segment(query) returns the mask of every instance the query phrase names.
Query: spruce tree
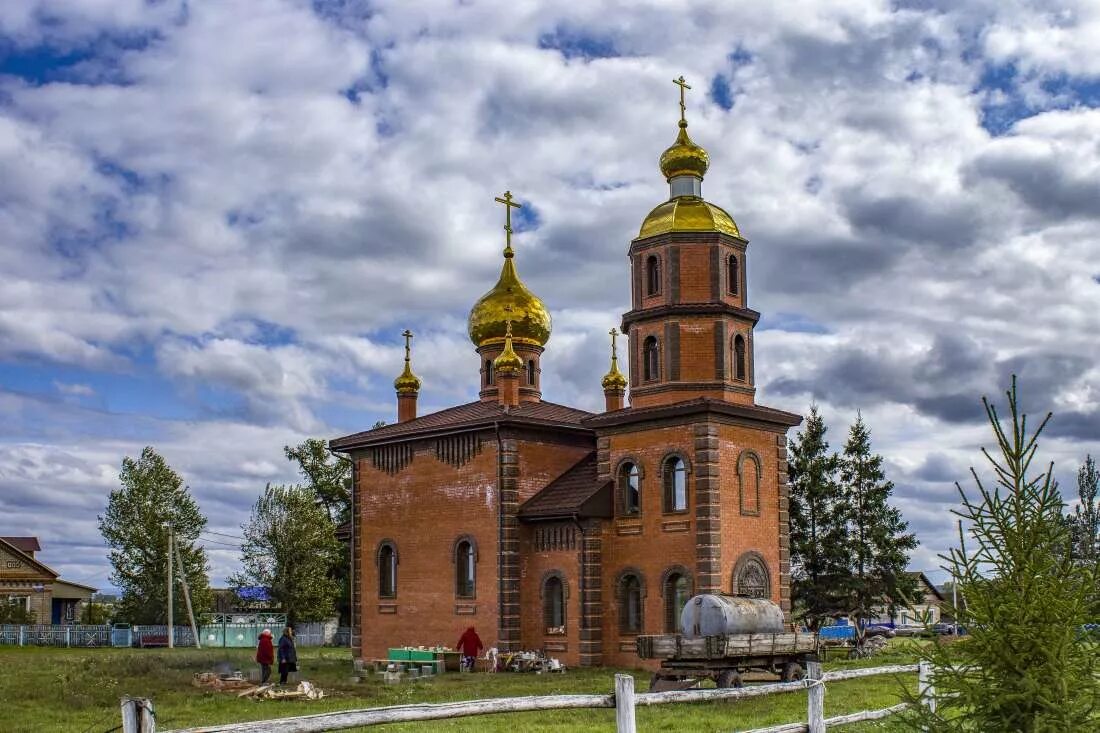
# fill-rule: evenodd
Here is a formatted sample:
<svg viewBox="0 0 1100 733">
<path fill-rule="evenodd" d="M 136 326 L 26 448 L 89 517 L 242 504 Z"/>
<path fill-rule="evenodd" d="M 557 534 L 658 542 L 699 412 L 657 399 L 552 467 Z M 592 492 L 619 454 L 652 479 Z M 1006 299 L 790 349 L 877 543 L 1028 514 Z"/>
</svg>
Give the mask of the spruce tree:
<svg viewBox="0 0 1100 733">
<path fill-rule="evenodd" d="M 789 485 L 790 550 L 792 573 L 792 598 L 795 616 L 800 618 L 812 629 L 817 629 L 825 618 L 842 610 L 842 598 L 839 592 L 846 569 L 843 514 L 840 492 L 836 479 L 838 460 L 835 454 L 829 452 L 829 445 L 826 439 L 827 427 L 816 405 L 812 405 L 804 429 L 790 445 L 788 467 Z"/>
<path fill-rule="evenodd" d="M 983 398 L 1000 456 L 981 449 L 996 480 L 991 485 L 970 469 L 977 490 L 969 493 L 956 483 L 963 508 L 954 512 L 970 526 L 976 546 L 966 547 L 960 535 L 958 547 L 941 556 L 967 602 L 956 612 L 969 633 L 959 644 L 923 646 L 919 655 L 933 665 L 936 711 L 921 705 L 908 687 L 902 694 L 914 707 L 903 719 L 916 731 L 1011 731 L 1023 733 L 1093 731 L 1100 723 L 1100 658 L 1095 641 L 1081 629 L 1090 618 L 1089 600 L 1096 583 L 1095 571 L 1078 565 L 1066 551 L 1069 531 L 1063 518 L 1064 505 L 1053 477 L 1053 463 L 1044 471 L 1032 472 L 1040 435 L 1051 415 L 1029 434 L 1026 415 L 1019 413 L 1015 376 L 1007 393 L 1009 417 L 1003 426 L 996 408 Z"/>
<path fill-rule="evenodd" d="M 1100 578 L 1100 505 L 1097 500 L 1100 486 L 1100 475 L 1090 454 L 1078 471 L 1077 483 L 1079 502 L 1073 513 L 1067 517 L 1070 533 L 1070 547 L 1071 557 L 1081 566 L 1092 569 L 1095 577 Z M 1094 586 L 1093 599 L 1094 615 L 1100 618 L 1100 588 Z"/>
<path fill-rule="evenodd" d="M 111 550 L 109 556 L 113 569 L 111 580 L 122 592 L 115 618 L 135 624 L 166 623 L 167 614 L 168 526 L 172 527 L 174 540 L 180 551 L 195 614 L 199 614 L 211 606 L 212 594 L 209 588 L 205 550 L 195 545 L 207 522 L 182 479 L 152 447 L 145 447 L 139 459 L 123 458 L 120 476 L 121 488 L 111 492 L 105 512 L 98 518 L 100 531 Z M 176 619 L 186 619 L 186 607 L 181 587 L 174 592 L 173 614 Z M 178 579 L 179 570 L 177 566 L 173 572 Z"/>
<path fill-rule="evenodd" d="M 846 544 L 849 571 L 846 584 L 847 605 L 860 630 L 876 609 L 885 607 L 892 617 L 898 605 L 904 605 L 914 594 L 915 581 L 906 571 L 910 551 L 918 545 L 915 535 L 905 532 L 908 526 L 898 509 L 888 504 L 894 485 L 886 479 L 882 457 L 872 453 L 870 431 L 859 413 L 851 428 L 840 461 L 840 483 L 848 534 Z M 862 645 L 863 635 L 860 631 L 857 635 L 857 648 Z"/>
</svg>

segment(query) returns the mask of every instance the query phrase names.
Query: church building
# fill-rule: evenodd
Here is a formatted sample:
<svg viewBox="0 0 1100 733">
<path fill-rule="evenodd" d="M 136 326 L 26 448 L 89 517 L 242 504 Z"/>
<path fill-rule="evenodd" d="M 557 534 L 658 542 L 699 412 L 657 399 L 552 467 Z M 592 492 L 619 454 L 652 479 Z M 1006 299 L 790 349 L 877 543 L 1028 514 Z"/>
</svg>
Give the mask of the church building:
<svg viewBox="0 0 1100 733">
<path fill-rule="evenodd" d="M 353 654 L 360 659 L 384 658 L 388 646 L 453 644 L 463 629 L 474 625 L 487 645 L 506 651 L 538 648 L 572 666 L 639 666 L 634 637 L 677 630 L 680 607 L 696 592 L 720 592 L 770 598 L 790 613 L 786 433 L 801 417 L 756 404 L 752 333 L 760 315 L 747 305 L 746 241 L 729 213 L 702 198 L 701 186 L 710 158 L 688 135 L 681 76 L 681 117 L 676 141 L 659 158 L 671 195 L 646 216 L 627 250 L 633 300 L 620 325 L 628 340 L 629 382 L 617 365 L 617 330 L 611 329 L 610 369 L 600 381 L 606 410 L 596 414 L 542 399 L 540 362 L 552 331 L 547 307 L 520 279 L 511 240 L 512 194 L 504 193 L 506 243 L 499 281 L 472 307 L 467 327 L 478 358 L 470 362 L 471 379 L 479 379 L 479 400 L 422 416 L 416 410 L 421 381 L 412 371 L 408 330 L 403 371 L 396 380 L 397 423 L 331 440 L 331 449 L 349 455 L 354 465 L 351 537 Z"/>
</svg>

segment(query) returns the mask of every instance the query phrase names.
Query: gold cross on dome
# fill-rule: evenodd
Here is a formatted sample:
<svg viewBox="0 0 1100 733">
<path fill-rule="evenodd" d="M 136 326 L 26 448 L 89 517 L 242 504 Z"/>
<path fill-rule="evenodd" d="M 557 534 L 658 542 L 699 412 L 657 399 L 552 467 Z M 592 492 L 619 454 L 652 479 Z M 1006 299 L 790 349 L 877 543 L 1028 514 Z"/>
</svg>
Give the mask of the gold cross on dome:
<svg viewBox="0 0 1100 733">
<path fill-rule="evenodd" d="M 506 232 L 506 243 L 505 254 L 510 256 L 512 252 L 511 243 L 511 237 L 512 233 L 511 222 L 511 212 L 512 208 L 523 208 L 520 203 L 513 201 L 513 197 L 510 191 L 506 191 L 502 197 L 495 197 L 495 201 L 505 205 L 506 215 L 506 223 L 504 228 Z"/>
<path fill-rule="evenodd" d="M 611 354 L 612 360 L 617 360 L 617 349 L 616 340 L 619 333 L 614 327 L 608 332 L 611 337 Z"/>
<path fill-rule="evenodd" d="M 687 84 L 685 78 L 681 75 L 678 79 L 674 79 L 672 82 L 680 87 L 680 96 L 681 122 L 686 122 L 686 113 L 685 90 L 693 88 Z"/>
<path fill-rule="evenodd" d="M 405 361 L 408 362 L 410 361 L 410 344 L 411 338 L 415 335 L 407 328 L 402 334 L 405 340 Z"/>
</svg>

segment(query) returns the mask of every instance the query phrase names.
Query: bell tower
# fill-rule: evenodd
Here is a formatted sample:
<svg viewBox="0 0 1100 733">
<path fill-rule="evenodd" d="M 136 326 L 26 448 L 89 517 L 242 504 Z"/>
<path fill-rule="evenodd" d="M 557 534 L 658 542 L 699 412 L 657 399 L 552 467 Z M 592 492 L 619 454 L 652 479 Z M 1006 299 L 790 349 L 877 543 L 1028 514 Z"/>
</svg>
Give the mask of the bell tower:
<svg viewBox="0 0 1100 733">
<path fill-rule="evenodd" d="M 632 274 L 632 309 L 623 315 L 622 331 L 630 336 L 630 406 L 647 407 L 706 397 L 742 404 L 754 404 L 753 329 L 760 315 L 747 307 L 746 242 L 729 213 L 702 198 L 701 183 L 710 163 L 708 153 L 690 139 L 687 130 L 685 91 L 690 88 L 682 77 L 673 81 L 680 87 L 681 117 L 676 141 L 660 156 L 660 169 L 670 186 L 670 199 L 650 211 L 629 249 Z"/>
</svg>

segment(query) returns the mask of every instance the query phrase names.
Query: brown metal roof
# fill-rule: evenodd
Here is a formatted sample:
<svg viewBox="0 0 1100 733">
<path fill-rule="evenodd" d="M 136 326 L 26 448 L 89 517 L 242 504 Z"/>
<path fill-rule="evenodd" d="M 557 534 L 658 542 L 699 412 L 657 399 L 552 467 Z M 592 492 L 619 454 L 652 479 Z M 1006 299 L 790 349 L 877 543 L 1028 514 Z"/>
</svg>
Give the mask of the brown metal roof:
<svg viewBox="0 0 1100 733">
<path fill-rule="evenodd" d="M 568 517 L 611 517 L 611 481 L 598 482 L 596 452 L 591 452 L 526 502 L 519 509 L 518 514 L 521 519 L 528 520 L 550 519 Z"/>
<path fill-rule="evenodd" d="M 0 538 L 7 542 L 19 550 L 25 553 L 40 551 L 41 547 L 37 538 L 33 536 L 25 537 L 5 537 Z"/>
<path fill-rule="evenodd" d="M 784 429 L 800 424 L 803 418 L 795 414 L 759 405 L 748 405 L 707 397 L 701 397 L 684 401 L 639 408 L 629 407 L 620 410 L 595 414 L 584 421 L 585 426 L 596 428 L 616 426 L 648 420 L 679 417 L 709 412 Z"/>
<path fill-rule="evenodd" d="M 385 442 L 419 434 L 501 422 L 525 423 L 536 425 L 563 426 L 584 430 L 581 421 L 593 415 L 589 412 L 545 401 L 533 402 L 524 402 L 507 410 L 497 401 L 477 401 L 438 411 L 402 423 L 398 423 L 334 439 L 329 444 L 334 451 L 347 450 L 365 445 Z"/>
</svg>

